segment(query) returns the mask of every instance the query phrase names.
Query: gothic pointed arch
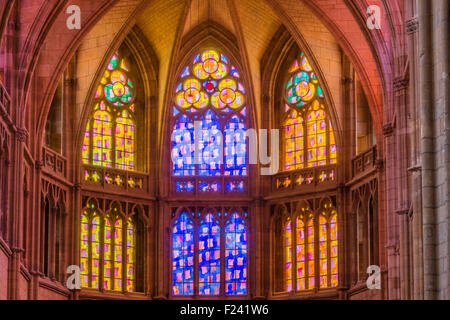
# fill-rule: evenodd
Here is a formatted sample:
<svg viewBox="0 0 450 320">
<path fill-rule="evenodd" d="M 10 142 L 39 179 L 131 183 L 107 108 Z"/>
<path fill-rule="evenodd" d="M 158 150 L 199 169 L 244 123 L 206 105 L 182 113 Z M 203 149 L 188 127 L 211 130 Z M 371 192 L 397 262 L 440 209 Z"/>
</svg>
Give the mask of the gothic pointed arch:
<svg viewBox="0 0 450 320">
<path fill-rule="evenodd" d="M 246 131 L 251 125 L 250 117 L 251 107 L 246 78 L 239 63 L 239 51 L 233 49 L 234 45 L 228 47 L 221 44 L 231 36 L 226 33 L 222 33 L 216 27 L 212 27 L 213 32 L 203 39 L 193 32 L 189 43 L 196 39 L 200 42 L 187 52 L 179 65 L 175 67 L 177 74 L 170 92 L 172 92 L 167 105 L 167 113 L 169 113 L 168 134 L 170 149 L 170 161 L 169 174 L 171 178 L 171 186 L 170 193 L 201 196 L 210 193 L 220 196 L 245 194 L 249 193 L 248 180 L 249 173 L 248 156 L 248 148 L 245 136 Z"/>
</svg>

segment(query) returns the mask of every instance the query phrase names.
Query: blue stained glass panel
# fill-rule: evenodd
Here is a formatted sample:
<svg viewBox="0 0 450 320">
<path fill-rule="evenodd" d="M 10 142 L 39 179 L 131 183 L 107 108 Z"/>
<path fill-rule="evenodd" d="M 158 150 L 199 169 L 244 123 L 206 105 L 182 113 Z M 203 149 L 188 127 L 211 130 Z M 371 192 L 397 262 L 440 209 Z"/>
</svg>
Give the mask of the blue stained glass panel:
<svg viewBox="0 0 450 320">
<path fill-rule="evenodd" d="M 246 127 L 242 120 L 237 116 L 235 116 L 227 123 L 225 131 L 225 168 L 224 173 L 228 176 L 247 176 L 247 157 L 246 134 Z"/>
<path fill-rule="evenodd" d="M 173 131 L 172 136 L 172 147 L 171 154 L 173 166 L 173 176 L 191 176 L 195 175 L 194 152 L 194 125 L 190 121 L 188 117 L 183 115 L 178 118 Z"/>
<path fill-rule="evenodd" d="M 237 213 L 234 213 L 226 223 L 225 236 L 225 264 L 225 293 L 228 295 L 247 295 L 247 228 L 244 221 Z"/>
<path fill-rule="evenodd" d="M 199 241 L 198 245 L 199 255 L 199 295 L 216 295 L 220 294 L 220 228 L 219 223 L 212 214 L 208 214 L 201 222 L 199 232 Z"/>
<path fill-rule="evenodd" d="M 173 275 L 173 295 L 192 295 L 194 292 L 194 226 L 187 213 L 183 212 L 175 222 L 174 224 L 172 236 L 172 253 Z"/>
</svg>

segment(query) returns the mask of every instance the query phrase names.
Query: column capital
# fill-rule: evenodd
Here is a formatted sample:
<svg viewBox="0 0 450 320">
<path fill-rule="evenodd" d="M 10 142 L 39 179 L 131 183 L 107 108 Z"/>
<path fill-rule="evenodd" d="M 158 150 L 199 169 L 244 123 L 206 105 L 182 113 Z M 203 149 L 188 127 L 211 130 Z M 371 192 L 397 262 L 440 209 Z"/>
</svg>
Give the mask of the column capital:
<svg viewBox="0 0 450 320">
<path fill-rule="evenodd" d="M 27 130 L 23 128 L 18 128 L 16 131 L 16 137 L 19 142 L 25 142 L 29 135 Z"/>
<path fill-rule="evenodd" d="M 406 24 L 406 31 L 408 35 L 415 33 L 416 33 L 419 27 L 419 22 L 417 17 L 412 17 L 407 20 L 406 21 L 405 26 Z"/>
<path fill-rule="evenodd" d="M 401 76 L 394 78 L 393 83 L 394 91 L 396 92 L 404 90 L 406 90 L 409 84 L 409 77 L 407 76 Z"/>
<path fill-rule="evenodd" d="M 394 131 L 394 127 L 392 123 L 386 123 L 388 124 L 384 124 L 382 129 L 383 133 L 384 136 L 387 137 L 392 136 Z"/>
</svg>

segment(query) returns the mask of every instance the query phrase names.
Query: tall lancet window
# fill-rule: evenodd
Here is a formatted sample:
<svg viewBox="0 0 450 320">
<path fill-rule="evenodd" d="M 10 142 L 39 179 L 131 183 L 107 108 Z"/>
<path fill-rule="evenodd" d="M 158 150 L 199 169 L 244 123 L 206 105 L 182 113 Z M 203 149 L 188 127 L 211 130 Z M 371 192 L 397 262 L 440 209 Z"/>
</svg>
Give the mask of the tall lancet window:
<svg viewBox="0 0 450 320">
<path fill-rule="evenodd" d="M 183 68 L 176 86 L 173 101 L 172 118 L 171 153 L 172 164 L 173 190 L 179 193 L 230 193 L 243 192 L 247 189 L 245 177 L 248 173 L 247 148 L 245 137 L 245 131 L 247 127 L 247 107 L 246 90 L 238 70 L 228 57 L 216 50 L 206 50 L 193 57 L 189 64 Z"/>
<path fill-rule="evenodd" d="M 118 204 L 113 203 L 107 214 L 104 214 L 99 210 L 95 201 L 90 201 L 84 209 L 81 216 L 80 251 L 80 260 L 82 287 L 85 288 L 102 289 L 107 291 L 130 292 L 138 292 L 142 291 L 142 284 L 136 282 L 137 278 L 142 281 L 142 273 L 143 261 L 142 257 L 137 258 L 137 246 L 142 247 L 143 243 L 142 238 L 143 237 L 142 228 L 138 228 L 139 224 L 139 220 L 137 214 L 133 213 L 129 216 L 125 217 Z"/>
<path fill-rule="evenodd" d="M 172 235 L 172 296 L 246 296 L 248 285 L 247 281 L 248 275 L 247 254 L 248 250 L 247 229 L 247 214 L 246 209 L 234 209 L 222 208 L 217 210 L 208 208 L 183 208 L 173 214 Z"/>
<path fill-rule="evenodd" d="M 82 159 L 84 164 L 116 169 L 133 171 L 136 170 L 136 131 L 134 95 L 135 88 L 130 74 L 130 70 L 125 59 L 120 57 L 117 51 L 111 59 L 98 86 L 95 96 L 93 109 L 86 127 L 82 150 Z"/>
<path fill-rule="evenodd" d="M 334 132 L 326 106 L 324 94 L 316 74 L 304 53 L 301 53 L 291 66 L 288 72 L 288 78 L 285 85 L 285 100 L 281 118 L 281 125 L 283 132 L 283 155 L 284 171 L 288 171 L 334 164 L 337 162 L 337 152 Z"/>
</svg>

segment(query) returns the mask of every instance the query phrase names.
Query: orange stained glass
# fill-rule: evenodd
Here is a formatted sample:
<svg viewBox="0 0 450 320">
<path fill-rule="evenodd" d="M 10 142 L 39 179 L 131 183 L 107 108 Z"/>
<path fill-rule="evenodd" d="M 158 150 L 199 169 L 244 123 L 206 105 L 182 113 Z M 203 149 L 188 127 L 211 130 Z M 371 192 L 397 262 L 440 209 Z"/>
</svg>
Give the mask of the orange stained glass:
<svg viewBox="0 0 450 320">
<path fill-rule="evenodd" d="M 126 262 L 126 279 L 127 283 L 126 284 L 128 292 L 135 292 L 135 271 L 136 237 L 136 233 L 134 221 L 131 217 L 128 221 L 127 232 L 127 239 Z"/>
<path fill-rule="evenodd" d="M 285 148 L 284 157 L 284 170 L 288 171 L 323 166 L 337 163 L 337 151 L 335 137 L 332 125 L 325 104 L 325 95 L 317 76 L 304 53 L 301 53 L 298 59 L 295 60 L 288 71 L 289 75 L 285 85 L 284 109 L 282 111 L 284 117 L 288 116 L 288 120 L 282 120 L 281 125 L 284 131 L 283 144 Z"/>
<path fill-rule="evenodd" d="M 303 118 L 299 115 L 297 111 L 292 111 L 291 115 L 285 122 L 283 126 L 284 128 L 284 132 L 285 164 L 285 170 L 290 171 L 304 168 L 304 129 Z"/>
<path fill-rule="evenodd" d="M 301 214 L 297 219 L 297 248 L 296 252 L 297 256 L 297 290 L 299 291 L 312 289 L 315 287 L 314 258 L 314 221 L 312 215 L 306 217 L 307 220 L 305 224 L 305 214 Z"/>
<path fill-rule="evenodd" d="M 316 108 L 309 112 L 307 116 L 307 166 L 312 167 L 323 166 L 327 164 L 327 122 L 326 113 L 324 109 Z"/>
<path fill-rule="evenodd" d="M 292 219 L 288 218 L 285 228 L 285 253 L 286 259 L 285 257 L 286 265 L 286 274 L 287 288 L 288 292 L 292 292 L 292 262 L 293 264 L 292 255 L 292 225 L 291 220 Z"/>
<path fill-rule="evenodd" d="M 306 280 L 307 276 L 306 267 L 307 260 L 306 249 L 306 245 L 305 232 L 303 218 L 297 218 L 297 225 L 296 223 L 297 231 L 297 240 L 296 238 L 297 244 L 296 252 L 297 260 L 297 290 L 299 291 L 306 290 L 307 288 Z"/>
</svg>

